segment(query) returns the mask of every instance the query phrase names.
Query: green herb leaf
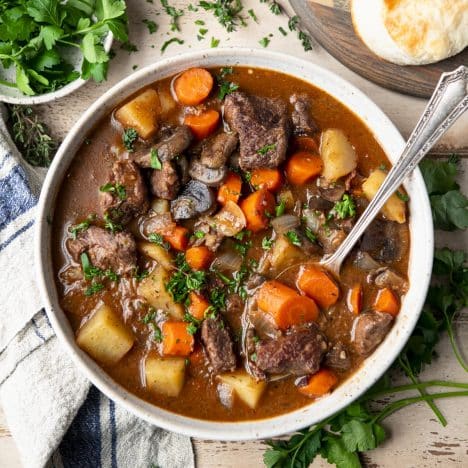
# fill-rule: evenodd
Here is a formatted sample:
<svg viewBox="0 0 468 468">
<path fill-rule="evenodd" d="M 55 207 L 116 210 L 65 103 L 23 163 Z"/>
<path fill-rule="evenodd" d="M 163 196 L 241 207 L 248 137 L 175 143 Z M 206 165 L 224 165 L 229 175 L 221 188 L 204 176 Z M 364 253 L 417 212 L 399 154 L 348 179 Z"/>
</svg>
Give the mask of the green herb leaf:
<svg viewBox="0 0 468 468">
<path fill-rule="evenodd" d="M 178 37 L 174 37 L 164 42 L 161 48 L 161 52 L 164 53 L 168 46 L 173 43 L 177 43 L 180 45 L 184 44 L 184 40 L 177 38 Z"/>
<path fill-rule="evenodd" d="M 269 43 L 270 43 L 270 39 L 269 38 L 265 36 L 266 37 L 263 37 L 260 41 L 259 39 L 259 44 L 263 47 L 265 48 L 268 47 Z"/>
<path fill-rule="evenodd" d="M 270 238 L 264 237 L 262 240 L 262 248 L 265 250 L 270 250 L 274 242 L 274 240 Z"/>
<path fill-rule="evenodd" d="M 134 150 L 134 144 L 135 142 L 138 138 L 138 132 L 133 128 L 127 128 L 129 129 L 125 129 L 122 136 L 122 140 L 125 148 L 128 152 L 133 152 Z"/>
<path fill-rule="evenodd" d="M 158 26 L 154 21 L 146 19 L 143 19 L 142 22 L 146 25 L 148 30 L 150 34 L 154 34 L 157 31 L 158 27 Z"/>
<path fill-rule="evenodd" d="M 226 95 L 230 94 L 238 89 L 239 89 L 239 85 L 234 83 L 222 80 L 218 82 L 219 86 L 219 88 L 218 99 L 222 100 L 224 99 Z"/>
<path fill-rule="evenodd" d="M 149 233 L 148 240 L 151 242 L 161 246 L 162 247 L 166 250 L 169 250 L 170 248 L 170 244 L 164 240 L 161 234 L 155 233 L 151 233 L 150 235 Z"/>
<path fill-rule="evenodd" d="M 160 170 L 162 169 L 162 165 L 160 160 L 159 159 L 157 150 L 153 148 L 150 153 L 150 162 L 151 168 L 155 169 L 156 170 Z"/>
<path fill-rule="evenodd" d="M 291 230 L 287 232 L 284 235 L 289 241 L 292 245 L 299 246 L 303 245 L 302 244 L 297 232 Z"/>
<path fill-rule="evenodd" d="M 331 217 L 335 217 L 338 219 L 344 219 L 354 217 L 356 214 L 356 206 L 354 201 L 352 197 L 348 194 L 344 194 L 341 200 L 335 203 L 334 207 L 332 209 L 329 213 L 329 220 Z"/>
<path fill-rule="evenodd" d="M 171 17 L 171 21 L 170 23 L 171 27 L 171 31 L 180 31 L 180 28 L 178 22 L 178 18 L 182 16 L 184 14 L 183 10 L 179 10 L 169 5 L 169 4 L 168 0 L 160 0 L 161 4 L 164 8 L 165 12 Z"/>
<path fill-rule="evenodd" d="M 278 217 L 282 216 L 284 214 L 286 206 L 286 204 L 284 200 L 280 200 L 280 203 L 275 206 L 275 216 Z"/>
<path fill-rule="evenodd" d="M 100 191 L 103 192 L 112 193 L 116 195 L 122 201 L 126 200 L 127 196 L 125 187 L 121 184 L 117 183 L 114 184 L 110 183 L 106 183 L 100 187 Z"/>
<path fill-rule="evenodd" d="M 257 154 L 261 155 L 265 155 L 271 151 L 273 151 L 276 149 L 277 145 L 273 143 L 274 144 L 268 144 L 257 150 Z"/>
<path fill-rule="evenodd" d="M 246 26 L 245 22 L 240 13 L 243 9 L 241 0 L 221 0 L 207 1 L 203 0 L 199 2 L 199 6 L 205 10 L 213 12 L 214 15 L 222 26 L 225 27 L 228 32 L 234 31 L 239 25 Z"/>
</svg>

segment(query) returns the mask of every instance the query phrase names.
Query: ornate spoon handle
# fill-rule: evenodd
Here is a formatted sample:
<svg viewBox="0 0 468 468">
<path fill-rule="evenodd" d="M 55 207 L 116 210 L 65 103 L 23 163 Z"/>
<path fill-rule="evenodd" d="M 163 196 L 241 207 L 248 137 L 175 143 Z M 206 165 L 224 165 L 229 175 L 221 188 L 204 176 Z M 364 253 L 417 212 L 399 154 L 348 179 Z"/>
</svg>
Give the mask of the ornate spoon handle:
<svg viewBox="0 0 468 468">
<path fill-rule="evenodd" d="M 334 254 L 322 260 L 321 264 L 337 275 L 339 275 L 341 264 L 369 225 L 374 219 L 390 196 L 394 193 L 404 180 L 408 176 L 436 142 L 464 112 L 468 107 L 468 96 L 467 92 L 468 80 L 468 67 L 462 66 L 451 72 L 442 74 L 435 90 L 415 128 L 409 138 L 399 159 L 389 172 L 383 183 L 349 234 Z"/>
</svg>

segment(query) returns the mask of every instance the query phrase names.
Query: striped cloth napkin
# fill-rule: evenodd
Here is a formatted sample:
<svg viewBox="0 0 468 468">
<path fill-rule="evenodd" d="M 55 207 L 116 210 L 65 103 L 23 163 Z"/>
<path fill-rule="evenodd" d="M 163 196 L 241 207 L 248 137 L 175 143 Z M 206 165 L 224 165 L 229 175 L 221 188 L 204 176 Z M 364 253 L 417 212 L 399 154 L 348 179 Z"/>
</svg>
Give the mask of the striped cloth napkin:
<svg viewBox="0 0 468 468">
<path fill-rule="evenodd" d="M 61 347 L 44 311 L 34 278 L 33 239 L 35 209 L 45 170 L 33 168 L 22 160 L 5 127 L 6 108 L 0 102 L 0 305 L 0 402 L 24 465 L 28 468 L 51 467 L 80 468 L 135 467 L 194 468 L 194 458 L 190 439 L 155 427 L 135 417 L 104 396 L 81 375 Z M 0 466 L 2 466 L 2 456 L 0 452 Z"/>
</svg>

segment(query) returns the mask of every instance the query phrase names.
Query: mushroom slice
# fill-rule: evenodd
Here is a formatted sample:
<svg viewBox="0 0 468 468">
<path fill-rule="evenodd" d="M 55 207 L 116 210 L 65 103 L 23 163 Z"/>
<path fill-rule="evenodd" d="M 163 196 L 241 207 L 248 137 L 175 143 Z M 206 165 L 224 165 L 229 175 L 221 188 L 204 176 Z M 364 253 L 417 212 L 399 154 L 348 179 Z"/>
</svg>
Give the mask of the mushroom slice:
<svg viewBox="0 0 468 468">
<path fill-rule="evenodd" d="M 206 212 L 214 206 L 215 201 L 215 197 L 211 189 L 204 184 L 196 180 L 192 180 L 185 186 L 181 195 L 171 202 L 171 211 L 174 219 L 177 220 L 189 219 Z"/>
<path fill-rule="evenodd" d="M 213 218 L 214 223 L 216 227 L 215 229 L 226 237 L 231 237 L 236 235 L 246 227 L 246 219 L 244 213 L 238 205 L 232 201 L 228 201 L 226 204 Z"/>
<path fill-rule="evenodd" d="M 208 186 L 215 187 L 220 185 L 224 180 L 227 174 L 227 167 L 223 166 L 219 168 L 210 168 L 201 163 L 199 160 L 192 160 L 189 170 L 189 173 L 192 178 L 205 184 Z"/>
</svg>

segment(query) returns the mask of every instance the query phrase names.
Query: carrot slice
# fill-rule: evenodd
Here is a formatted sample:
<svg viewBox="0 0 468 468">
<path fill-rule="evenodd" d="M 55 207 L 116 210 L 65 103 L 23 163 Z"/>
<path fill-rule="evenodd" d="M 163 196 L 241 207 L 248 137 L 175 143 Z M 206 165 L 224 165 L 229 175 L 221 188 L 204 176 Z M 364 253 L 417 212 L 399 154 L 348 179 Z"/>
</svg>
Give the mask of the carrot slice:
<svg viewBox="0 0 468 468">
<path fill-rule="evenodd" d="M 316 301 L 321 308 L 327 308 L 336 303 L 339 296 L 339 288 L 335 281 L 325 272 L 321 269 L 315 266 L 310 265 L 303 268 L 298 279 L 298 286 L 300 290 Z"/>
<path fill-rule="evenodd" d="M 286 165 L 286 174 L 289 181 L 294 184 L 299 185 L 303 185 L 311 179 L 321 174 L 323 166 L 322 160 L 319 156 L 308 151 L 299 151 L 291 156 Z"/>
<path fill-rule="evenodd" d="M 174 82 L 174 91 L 179 102 L 184 105 L 198 105 L 208 97 L 213 87 L 213 77 L 208 70 L 201 68 L 191 68 L 182 73 Z"/>
<path fill-rule="evenodd" d="M 291 326 L 317 320 L 319 311 L 314 301 L 306 296 L 302 296 L 293 289 L 275 280 L 264 282 L 257 294 L 257 303 L 259 308 L 265 312 L 271 315 L 277 327 L 281 329 L 285 329 Z"/>
<path fill-rule="evenodd" d="M 205 246 L 200 246 L 196 247 L 190 247 L 186 252 L 186 260 L 190 267 L 194 270 L 202 270 L 208 267 L 212 260 L 213 256 L 212 252 Z"/>
<path fill-rule="evenodd" d="M 374 304 L 374 308 L 376 311 L 388 313 L 393 316 L 397 316 L 400 310 L 400 304 L 398 298 L 389 288 L 385 288 L 380 290 L 377 296 Z"/>
<path fill-rule="evenodd" d="M 242 184 L 242 180 L 240 176 L 234 172 L 230 171 L 227 176 L 224 182 L 220 187 L 218 191 L 217 199 L 220 204 L 224 206 L 229 201 L 237 203 L 239 199 L 241 194 Z"/>
<path fill-rule="evenodd" d="M 180 226 L 176 226 L 170 235 L 164 235 L 163 237 L 174 249 L 179 251 L 183 251 L 187 248 L 189 231 L 184 227 Z"/>
<path fill-rule="evenodd" d="M 277 191 L 281 186 L 283 181 L 282 176 L 280 170 L 276 169 L 263 168 L 259 168 L 253 170 L 251 174 L 251 185 L 257 189 L 265 188 L 273 192 Z"/>
<path fill-rule="evenodd" d="M 177 356 L 187 356 L 192 352 L 194 344 L 194 338 L 187 330 L 188 322 L 171 322 L 167 321 L 162 326 L 162 333 L 163 337 L 162 346 L 162 351 L 164 355 Z"/>
<path fill-rule="evenodd" d="M 316 141 L 312 137 L 302 136 L 297 136 L 293 139 L 292 144 L 293 148 L 297 150 L 308 151 L 318 155 L 319 152 L 319 147 Z"/>
<path fill-rule="evenodd" d="M 338 378 L 330 369 L 322 368 L 316 373 L 312 375 L 309 379 L 308 383 L 304 386 L 299 387 L 299 392 L 309 397 L 315 398 L 320 397 L 328 393 L 336 386 L 338 382 Z"/>
<path fill-rule="evenodd" d="M 215 130 L 219 123 L 220 115 L 218 111 L 211 109 L 206 111 L 199 114 L 189 114 L 185 116 L 184 123 L 189 127 L 196 138 L 200 140 L 207 137 Z"/>
<path fill-rule="evenodd" d="M 347 300 L 347 307 L 353 314 L 358 315 L 360 314 L 362 307 L 362 284 L 356 284 L 348 291 Z"/>
<path fill-rule="evenodd" d="M 189 296 L 190 304 L 188 308 L 188 312 L 194 317 L 198 320 L 204 320 L 206 310 L 210 307 L 210 303 L 200 294 L 196 293 L 192 291 Z"/>
<path fill-rule="evenodd" d="M 268 216 L 273 214 L 275 206 L 275 200 L 273 195 L 267 189 L 261 189 L 251 194 L 241 202 L 240 206 L 247 220 L 247 229 L 257 232 L 268 227 L 269 222 L 269 218 Z"/>
</svg>

